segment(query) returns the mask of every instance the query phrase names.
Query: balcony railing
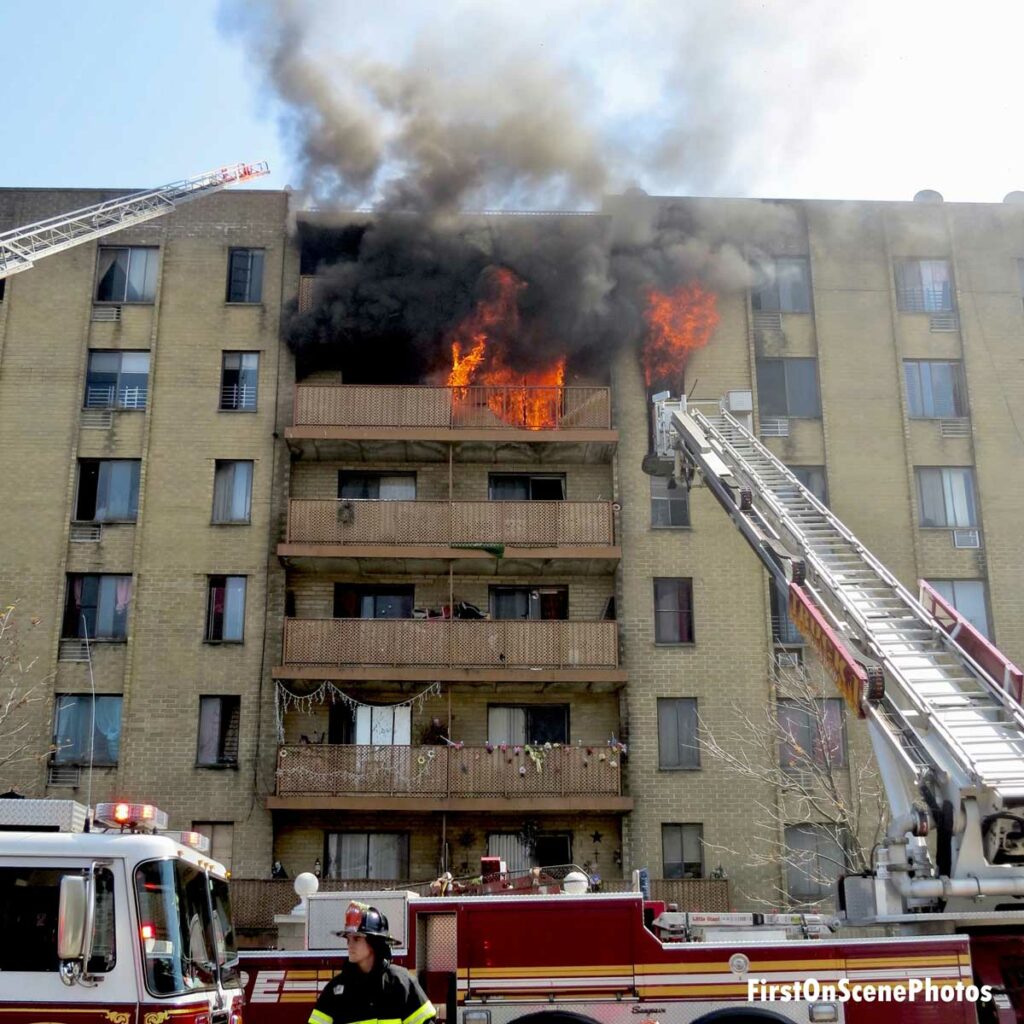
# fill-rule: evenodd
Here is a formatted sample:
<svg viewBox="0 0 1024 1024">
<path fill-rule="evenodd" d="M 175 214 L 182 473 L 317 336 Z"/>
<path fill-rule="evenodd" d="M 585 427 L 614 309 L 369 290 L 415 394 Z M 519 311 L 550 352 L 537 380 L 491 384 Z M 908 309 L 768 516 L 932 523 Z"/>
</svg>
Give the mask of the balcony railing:
<svg viewBox="0 0 1024 1024">
<path fill-rule="evenodd" d="M 609 546 L 615 543 L 611 502 L 523 501 L 464 501 L 344 500 L 294 499 L 289 501 L 287 537 L 288 543 L 413 545 L 418 544 L 452 545 L 497 544 L 532 547 Z"/>
<path fill-rule="evenodd" d="M 257 396 L 257 386 L 253 384 L 222 385 L 220 405 L 221 410 L 252 410 L 256 408 Z"/>
<path fill-rule="evenodd" d="M 585 795 L 621 795 L 621 770 L 619 753 L 603 744 L 587 746 L 529 747 L 508 745 L 471 747 L 375 745 L 302 744 L 281 746 L 278 751 L 277 795 L 398 795 L 444 797 L 531 797 Z"/>
<path fill-rule="evenodd" d="M 293 416 L 293 426 L 340 426 L 351 427 L 464 429 L 469 428 L 559 430 L 584 429 L 609 429 L 611 425 L 610 389 L 603 387 L 532 387 L 508 385 L 462 387 L 327 385 L 297 385 Z"/>
<path fill-rule="evenodd" d="M 118 408 L 143 410 L 147 407 L 148 386 L 100 385 L 88 385 L 86 391 L 85 408 L 90 409 L 97 408 L 101 409 Z"/>
<path fill-rule="evenodd" d="M 618 667 L 616 621 L 530 620 L 368 619 L 336 619 L 288 619 L 285 624 L 283 656 L 285 665 L 349 665 L 537 668 Z"/>
</svg>

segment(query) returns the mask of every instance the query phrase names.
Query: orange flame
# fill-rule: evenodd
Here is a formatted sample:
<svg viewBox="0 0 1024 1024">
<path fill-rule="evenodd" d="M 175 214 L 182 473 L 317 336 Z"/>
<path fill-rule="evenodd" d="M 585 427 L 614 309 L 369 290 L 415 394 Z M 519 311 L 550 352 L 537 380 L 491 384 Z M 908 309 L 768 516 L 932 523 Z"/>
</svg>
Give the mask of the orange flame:
<svg viewBox="0 0 1024 1024">
<path fill-rule="evenodd" d="M 698 282 L 692 282 L 667 293 L 649 289 L 644 317 L 648 327 L 648 334 L 642 355 L 646 383 L 648 387 L 672 375 L 681 373 L 691 352 L 706 345 L 719 322 L 716 293 L 706 289 Z"/>
<path fill-rule="evenodd" d="M 531 429 L 556 427 L 562 404 L 566 360 L 563 355 L 547 368 L 520 375 L 507 366 L 501 347 L 501 338 L 513 338 L 518 334 L 519 320 L 516 295 L 526 284 L 507 268 L 498 268 L 493 272 L 491 283 L 493 293 L 479 302 L 475 310 L 452 332 L 452 366 L 446 384 L 454 389 L 452 400 L 461 406 L 460 413 L 464 418 L 472 413 L 468 407 L 471 402 L 506 423 Z M 468 388 L 472 385 L 480 389 L 476 396 L 470 396 Z"/>
</svg>

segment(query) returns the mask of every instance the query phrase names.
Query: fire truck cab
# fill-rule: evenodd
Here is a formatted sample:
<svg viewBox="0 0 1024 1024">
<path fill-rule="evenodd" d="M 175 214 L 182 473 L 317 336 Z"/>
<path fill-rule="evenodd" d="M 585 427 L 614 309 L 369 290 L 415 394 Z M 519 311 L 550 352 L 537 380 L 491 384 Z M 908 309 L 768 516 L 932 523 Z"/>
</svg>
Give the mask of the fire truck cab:
<svg viewBox="0 0 1024 1024">
<path fill-rule="evenodd" d="M 72 801 L 0 799 L 0 1011 L 11 1024 L 44 1020 L 56 1024 L 156 1024 L 173 1018 L 174 1024 L 240 1024 L 242 999 L 225 869 L 206 855 L 202 836 L 195 833 L 158 833 L 166 823 L 166 815 L 150 804 L 99 804 L 92 822 L 85 807 Z"/>
</svg>

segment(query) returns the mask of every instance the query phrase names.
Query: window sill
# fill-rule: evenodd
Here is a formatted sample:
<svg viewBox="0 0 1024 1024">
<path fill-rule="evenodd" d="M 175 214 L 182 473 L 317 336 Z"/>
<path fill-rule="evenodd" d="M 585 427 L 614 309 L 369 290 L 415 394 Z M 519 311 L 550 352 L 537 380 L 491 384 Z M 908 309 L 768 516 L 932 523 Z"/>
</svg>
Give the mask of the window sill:
<svg viewBox="0 0 1024 1024">
<path fill-rule="evenodd" d="M 127 643 L 128 638 L 126 637 L 89 637 L 88 641 L 90 645 L 99 644 L 105 644 L 114 645 Z M 87 638 L 80 636 L 61 636 L 60 641 L 83 641 Z"/>
<path fill-rule="evenodd" d="M 239 767 L 238 761 L 229 763 L 196 763 L 194 767 L 197 769 L 218 771 L 233 770 L 237 771 Z"/>
<path fill-rule="evenodd" d="M 210 526 L 246 526 L 251 525 L 251 519 L 247 519 L 245 520 L 210 520 Z"/>
<path fill-rule="evenodd" d="M 693 529 L 692 524 L 682 525 L 659 525 L 651 524 L 650 528 L 651 530 L 674 531 L 692 531 Z"/>
<path fill-rule="evenodd" d="M 91 763 L 86 759 L 81 760 L 67 761 L 51 761 L 50 765 L 60 768 L 89 768 Z M 94 769 L 99 769 L 116 770 L 118 766 L 117 762 L 111 763 L 107 762 L 101 763 L 97 762 L 93 762 L 91 766 Z M 98 696 L 106 696 L 106 694 L 98 694 Z"/>
<path fill-rule="evenodd" d="M 240 307 L 245 308 L 261 308 L 265 305 L 262 300 L 256 301 L 225 300 L 224 306 L 228 308 L 236 308 Z"/>
<path fill-rule="evenodd" d="M 676 642 L 666 641 L 655 641 L 653 646 L 663 648 L 692 648 L 696 646 L 695 641 L 680 641 Z"/>
<path fill-rule="evenodd" d="M 235 640 L 205 639 L 204 644 L 208 646 L 212 646 L 216 647 L 223 646 L 241 646 L 245 643 L 243 639 Z"/>
<path fill-rule="evenodd" d="M 690 766 L 663 766 L 659 764 L 657 770 L 661 772 L 697 772 L 702 770 L 702 765 Z"/>
<path fill-rule="evenodd" d="M 117 519 L 97 519 L 87 520 L 73 519 L 71 525 L 95 526 L 99 525 L 106 526 L 131 525 L 137 525 L 137 519 L 127 519 L 123 520 Z"/>
<path fill-rule="evenodd" d="M 259 410 L 255 407 L 249 408 L 233 408 L 219 407 L 217 411 L 224 413 L 255 413 Z"/>
<path fill-rule="evenodd" d="M 100 306 L 122 306 L 126 305 L 135 307 L 144 306 L 155 307 L 156 303 L 155 299 L 145 300 L 111 299 L 103 300 L 93 298 L 93 305 Z"/>
<path fill-rule="evenodd" d="M 980 530 L 980 525 L 966 525 L 964 526 L 924 524 L 919 523 L 918 528 L 924 531 L 945 532 L 947 533 L 954 530 Z"/>
</svg>

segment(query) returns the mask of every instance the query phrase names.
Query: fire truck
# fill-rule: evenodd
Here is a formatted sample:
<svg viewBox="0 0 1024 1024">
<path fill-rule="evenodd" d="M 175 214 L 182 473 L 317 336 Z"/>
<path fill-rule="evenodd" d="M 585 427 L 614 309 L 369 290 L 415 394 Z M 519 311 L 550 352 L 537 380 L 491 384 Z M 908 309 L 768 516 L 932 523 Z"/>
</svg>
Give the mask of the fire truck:
<svg viewBox="0 0 1024 1024">
<path fill-rule="evenodd" d="M 924 582 L 911 594 L 750 430 L 750 393 L 738 392 L 709 409 L 661 394 L 655 402 L 656 451 L 647 468 L 685 487 L 701 482 L 714 494 L 787 597 L 790 616 L 825 665 L 855 716 L 868 728 L 891 810 L 891 823 L 867 875 L 839 879 L 836 918 L 796 914 L 682 913 L 633 893 L 588 893 L 585 874 L 559 885 L 536 873 L 522 880 L 498 870 L 477 896 L 441 883 L 448 896 L 390 892 L 357 894 L 385 911 L 398 941 L 395 959 L 415 971 L 443 1020 L 451 1024 L 664 1024 L 765 1021 L 922 1022 L 1024 1022 L 1024 675 L 940 595 Z M 304 951 L 242 954 L 249 1019 L 260 1024 L 301 1024 L 340 962 L 338 931 L 350 893 L 309 896 Z"/>
<path fill-rule="evenodd" d="M 209 840 L 195 832 L 168 833 L 166 814 L 150 804 L 109 803 L 97 805 L 94 815 L 75 801 L 0 798 L 0 1021 L 18 1024 L 242 1024 L 242 994 L 225 868 L 208 857 Z"/>
</svg>

